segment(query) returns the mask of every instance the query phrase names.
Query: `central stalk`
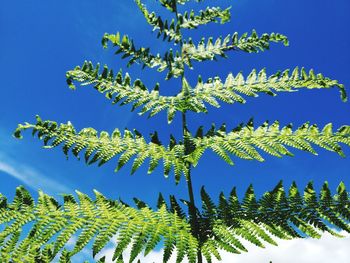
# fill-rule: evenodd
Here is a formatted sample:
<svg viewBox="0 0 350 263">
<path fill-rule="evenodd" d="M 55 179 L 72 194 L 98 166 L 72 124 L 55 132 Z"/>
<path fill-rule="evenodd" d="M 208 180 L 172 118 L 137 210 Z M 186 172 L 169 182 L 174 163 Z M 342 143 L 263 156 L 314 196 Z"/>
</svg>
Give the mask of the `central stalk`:
<svg viewBox="0 0 350 263">
<path fill-rule="evenodd" d="M 197 253 L 197 263 L 202 263 L 203 262 L 201 250 L 200 237 L 200 232 L 198 219 L 193 190 L 191 175 L 191 163 L 187 161 L 186 162 L 187 175 L 186 179 L 188 191 L 189 199 L 189 211 L 191 230 L 194 237 L 198 239 L 199 245 Z M 182 127 L 183 133 L 184 151 L 185 155 L 189 155 L 190 151 L 189 143 L 186 135 L 187 129 L 186 111 L 182 113 Z M 176 0 L 173 0 L 173 4 L 177 23 L 179 20 L 179 16 L 177 8 L 177 4 Z M 181 31 L 180 29 L 181 38 L 180 45 L 181 50 L 182 48 L 183 44 Z M 181 83 L 183 83 L 185 73 L 184 70 L 181 79 Z"/>
<path fill-rule="evenodd" d="M 197 239 L 200 243 L 200 239 L 199 224 L 196 209 L 195 201 L 193 191 L 191 175 L 191 163 L 187 162 L 186 163 L 186 169 L 188 169 L 188 174 L 186 178 L 189 197 L 189 209 L 190 221 L 192 233 Z M 185 155 L 189 154 L 189 145 L 186 133 L 188 129 L 187 128 L 186 112 L 182 112 L 182 119 L 183 137 L 185 150 Z M 202 263 L 202 256 L 200 246 L 199 247 L 197 254 L 198 263 Z"/>
</svg>

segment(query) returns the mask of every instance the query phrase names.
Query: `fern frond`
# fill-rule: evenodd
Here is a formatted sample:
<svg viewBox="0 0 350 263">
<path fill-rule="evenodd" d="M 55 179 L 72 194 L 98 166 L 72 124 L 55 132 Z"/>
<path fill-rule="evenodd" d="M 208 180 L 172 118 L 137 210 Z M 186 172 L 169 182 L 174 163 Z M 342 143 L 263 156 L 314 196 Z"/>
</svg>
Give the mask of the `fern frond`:
<svg viewBox="0 0 350 263">
<path fill-rule="evenodd" d="M 273 190 L 265 193 L 259 200 L 256 196 L 252 185 L 248 188 L 242 201 L 238 200 L 233 189 L 228 199 L 221 194 L 217 206 L 202 188 L 203 209 L 198 217 L 200 229 L 200 240 L 192 236 L 188 218 L 183 213 L 174 197 L 169 201 L 172 205 L 167 208 L 163 200 L 158 210 L 153 211 L 146 205 L 142 205 L 137 209 L 125 205 L 117 201 L 109 200 L 95 190 L 95 201 L 86 195 L 77 191 L 77 199 L 70 195 L 64 196 L 64 204 L 60 205 L 55 199 L 41 192 L 36 204 L 27 191 L 21 187 L 17 188 L 16 195 L 12 203 L 8 203 L 5 197 L 1 196 L 0 216 L 2 216 L 0 236 L 0 255 L 2 259 L 31 262 L 50 262 L 61 252 L 60 262 L 67 262 L 91 242 L 93 246 L 93 256 L 103 249 L 113 236 L 118 240 L 114 255 L 114 259 L 121 259 L 121 254 L 126 245 L 132 244 L 130 263 L 144 250 L 147 255 L 163 238 L 165 246 L 164 257 L 165 263 L 176 248 L 177 252 L 177 262 L 181 262 L 186 255 L 190 262 L 196 262 L 196 254 L 199 248 L 209 263 L 213 256 L 220 260 L 219 250 L 223 249 L 231 253 L 241 253 L 247 251 L 241 240 L 245 240 L 263 248 L 265 243 L 276 244 L 275 237 L 284 239 L 303 238 L 307 236 L 319 238 L 324 231 L 333 235 L 340 236 L 335 229 L 350 232 L 349 218 L 350 210 L 350 197 L 342 182 L 333 196 L 326 182 L 317 195 L 311 182 L 306 187 L 302 196 L 294 182 L 287 194 L 281 181 Z M 77 238 L 72 251 L 65 247 L 73 234 Z M 31 228 L 26 238 L 20 238 L 20 234 L 28 224 Z M 177 215 L 180 210 L 183 218 Z"/>
<path fill-rule="evenodd" d="M 166 63 L 159 54 L 155 55 L 150 54 L 149 48 L 136 48 L 132 40 L 126 35 L 122 35 L 118 32 L 115 34 L 111 34 L 105 33 L 102 39 L 102 44 L 104 48 L 108 48 L 107 47 L 108 42 L 111 42 L 113 45 L 118 47 L 116 54 L 124 53 L 123 58 L 131 57 L 127 65 L 130 66 L 134 63 L 137 62 L 143 63 L 142 64 L 151 68 L 156 67 L 160 67 L 160 71 L 166 69 Z"/>
<path fill-rule="evenodd" d="M 182 144 L 173 145 L 172 148 L 163 146 L 159 140 L 156 133 L 151 136 L 151 140 L 148 144 L 138 131 L 134 133 L 126 129 L 123 134 L 116 128 L 111 136 L 107 132 L 103 131 L 98 135 L 97 131 L 91 128 L 85 128 L 78 132 L 71 123 L 57 125 L 57 122 L 47 121 L 42 121 L 37 115 L 36 124 L 25 123 L 24 125 L 19 125 L 14 134 L 15 137 L 20 138 L 23 130 L 32 129 L 33 135 L 37 134 L 38 138 L 44 141 L 45 148 L 52 148 L 63 144 L 63 151 L 67 157 L 70 150 L 78 159 L 80 153 L 85 150 L 84 156 L 86 164 L 91 164 L 97 162 L 99 166 L 103 165 L 115 156 L 120 155 L 116 172 L 128 162 L 135 157 L 133 172 L 144 163 L 147 158 L 150 158 L 149 169 L 149 174 L 155 169 L 160 159 L 174 167 L 176 182 L 180 180 L 181 173 L 187 176 L 188 170 L 183 160 L 184 148 Z M 164 169 L 164 175 L 168 176 L 170 168 Z"/>
<path fill-rule="evenodd" d="M 211 78 L 204 83 L 199 77 L 196 87 L 191 90 L 192 97 L 188 99 L 188 104 L 193 104 L 195 103 L 203 105 L 207 103 L 215 107 L 220 107 L 219 103 L 213 103 L 214 100 L 219 100 L 232 105 L 234 102 L 245 103 L 244 96 L 258 97 L 259 93 L 263 93 L 274 96 L 277 95 L 276 92 L 292 92 L 297 91 L 303 88 L 310 89 L 326 89 L 334 87 L 338 88 L 340 91 L 342 100 L 346 102 L 347 98 L 344 85 L 338 83 L 338 81 L 325 77 L 321 74 L 315 75 L 314 71 L 311 69 L 308 75 L 303 67 L 300 71 L 297 66 L 289 75 L 290 69 L 271 75 L 272 76 L 267 77 L 265 69 L 258 72 L 254 69 L 246 79 L 243 76 L 241 72 L 235 76 L 230 73 L 224 82 L 219 77 Z M 207 110 L 205 106 L 202 106 L 203 110 Z M 195 110 L 199 110 L 198 106 Z"/>
<path fill-rule="evenodd" d="M 200 25 L 207 24 L 211 22 L 218 22 L 219 19 L 222 24 L 230 21 L 230 8 L 223 10 L 219 7 L 206 8 L 205 10 L 200 10 L 199 15 L 195 15 L 194 10 L 192 10 L 183 14 L 178 14 L 177 21 L 173 19 L 169 22 L 168 20 L 164 20 L 154 12 L 149 12 L 146 6 L 139 0 L 135 0 L 136 3 L 146 19 L 148 23 L 152 26 L 154 31 L 158 30 L 157 38 L 163 36 L 163 40 L 174 41 L 178 44 L 182 39 L 181 28 L 187 29 L 191 29 L 196 28 Z"/>
<path fill-rule="evenodd" d="M 25 199 L 30 194 L 22 187 L 18 187 L 16 193 L 15 201 L 0 207 L 0 215 L 11 213 L 15 216 L 8 223 L 1 222 L 0 238 L 7 242 L 0 242 L 0 256 L 2 260 L 8 259 L 9 262 L 51 262 L 61 252 L 60 262 L 70 262 L 71 257 L 82 250 L 88 243 L 93 242 L 93 256 L 103 249 L 114 235 L 118 241 L 114 255 L 116 259 L 121 258 L 122 246 L 133 243 L 130 263 L 146 248 L 153 249 L 165 237 L 168 244 L 178 249 L 177 253 L 180 259 L 188 254 L 188 249 L 198 250 L 198 242 L 187 243 L 187 240 L 193 240 L 189 224 L 175 214 L 167 212 L 164 206 L 153 212 L 148 206 L 141 209 L 131 208 L 117 202 L 109 200 L 95 190 L 95 200 L 92 200 L 84 194 L 77 192 L 77 200 L 73 197 L 64 198 L 64 204 L 59 206 L 55 199 L 41 192 L 39 194 L 38 202 L 28 205 Z M 68 241 L 73 235 L 77 237 L 73 250 L 69 250 L 66 246 Z M 25 226 L 31 228 L 27 237 L 20 240 L 19 236 Z M 78 221 L 83 222 L 78 226 L 71 227 Z M 195 262 L 194 258 L 189 256 L 191 262 Z M 57 235 L 61 238 L 54 239 Z M 104 263 L 104 258 L 99 260 Z"/>
<path fill-rule="evenodd" d="M 207 112 L 206 102 L 215 107 L 220 107 L 218 100 L 231 104 L 236 102 L 245 103 L 246 101 L 243 96 L 249 96 L 256 97 L 261 93 L 265 93 L 271 95 L 276 95 L 276 92 L 291 92 L 296 91 L 302 88 L 315 89 L 338 87 L 344 101 L 347 99 L 344 87 L 335 80 L 324 77 L 319 73 L 315 79 L 312 69 L 308 76 L 303 68 L 300 72 L 297 67 L 289 77 L 288 70 L 275 74 L 267 78 L 265 70 L 261 70 L 258 74 L 254 69 L 245 80 L 240 72 L 235 78 L 231 73 L 226 79 L 224 83 L 218 76 L 203 83 L 200 77 L 195 88 L 191 87 L 185 78 L 183 80 L 183 86 L 182 91 L 175 96 L 163 96 L 159 94 L 159 85 L 157 84 L 150 92 L 139 78 L 132 83 L 130 76 L 126 73 L 124 77 L 120 71 L 116 75 L 105 65 L 101 71 L 98 63 L 95 67 L 91 62 L 85 62 L 81 67 L 77 67 L 73 70 L 66 72 L 67 82 L 71 89 L 76 89 L 74 82 L 80 82 L 82 86 L 91 85 L 98 91 L 111 100 L 113 104 L 118 103 L 122 105 L 132 104 L 132 110 L 140 108 L 140 115 L 147 113 L 151 117 L 162 111 L 167 110 L 168 122 L 171 123 L 177 111 L 184 112 L 188 111 L 201 112 Z"/>
<path fill-rule="evenodd" d="M 170 11 L 173 12 L 177 12 L 177 6 L 178 4 L 182 5 L 186 4 L 186 3 L 191 0 L 159 0 L 159 1 L 163 7 L 164 7 Z M 197 2 L 201 2 L 204 0 L 194 0 Z"/>
<path fill-rule="evenodd" d="M 251 34 L 245 33 L 240 36 L 239 37 L 236 31 L 232 36 L 230 35 L 226 36 L 223 40 L 221 36 L 215 40 L 211 37 L 206 41 L 204 37 L 196 46 L 191 39 L 184 41 L 182 52 L 184 60 L 187 65 L 191 65 L 191 60 L 202 61 L 207 60 L 211 60 L 216 59 L 217 56 L 226 57 L 225 52 L 232 50 L 237 50 L 244 51 L 250 53 L 256 53 L 260 51 L 268 50 L 270 46 L 270 42 L 275 42 L 277 43 L 282 42 L 285 46 L 289 46 L 288 38 L 283 35 L 278 33 L 264 34 L 259 37 L 254 29 Z"/>
<path fill-rule="evenodd" d="M 247 252 L 246 248 L 242 245 L 241 240 L 244 239 L 257 246 L 264 247 L 264 243 L 276 244 L 275 238 L 284 239 L 288 239 L 303 238 L 309 236 L 315 238 L 319 238 L 323 232 L 327 232 L 335 236 L 340 236 L 338 231 L 343 230 L 350 233 L 350 224 L 347 215 L 350 211 L 350 197 L 345 188 L 342 182 L 337 189 L 337 194 L 332 195 L 327 183 L 323 185 L 318 197 L 311 183 L 306 186 L 303 197 L 301 196 L 295 183 L 291 187 L 288 195 L 284 189 L 281 181 L 273 190 L 265 193 L 262 198 L 257 199 L 254 193 L 254 188 L 251 186 L 247 189 L 244 200 L 240 201 L 235 197 L 235 189 L 233 189 L 230 198 L 237 200 L 231 203 L 226 201 L 224 206 L 222 200 L 227 198 L 221 194 L 217 206 L 210 200 L 211 213 L 206 212 L 207 208 L 202 212 L 207 216 L 200 219 L 206 221 L 201 223 L 201 233 L 206 233 L 200 237 L 203 244 L 203 255 L 210 260 L 211 256 L 217 253 L 210 250 L 211 245 L 212 247 L 224 249 L 232 253 L 236 253 Z M 207 203 L 210 198 L 207 194 L 202 197 L 202 203 Z M 211 219 L 211 224 L 207 224 L 208 217 Z M 340 201 L 340 196 L 342 196 L 342 201 Z"/>
<path fill-rule="evenodd" d="M 75 82 L 80 82 L 80 86 L 92 85 L 97 91 L 101 93 L 114 104 L 126 105 L 131 104 L 133 110 L 140 108 L 139 114 L 142 115 L 149 112 L 149 117 L 151 117 L 163 110 L 168 110 L 168 118 L 170 123 L 173 119 L 176 111 L 182 111 L 182 107 L 178 102 L 180 100 L 175 97 L 160 96 L 159 92 L 159 86 L 157 83 L 153 90 L 149 91 L 142 81 L 138 79 L 132 82 L 130 76 L 126 73 L 124 76 L 120 70 L 115 76 L 113 70 L 109 70 L 105 64 L 101 73 L 99 69 L 100 67 L 98 63 L 95 67 L 91 62 L 85 61 L 82 67 L 77 67 L 73 70 L 66 72 L 67 83 L 71 89 L 76 89 Z"/>
<path fill-rule="evenodd" d="M 172 77 L 178 77 L 182 75 L 184 70 L 183 62 L 180 54 L 177 51 L 175 55 L 171 49 L 162 56 L 158 53 L 155 55 L 151 54 L 149 48 L 136 48 L 132 40 L 126 35 L 121 36 L 119 32 L 116 34 L 111 34 L 105 33 L 102 39 L 102 44 L 106 49 L 108 42 L 111 42 L 114 46 L 118 47 L 116 54 L 123 53 L 125 54 L 121 58 L 126 58 L 131 57 L 128 62 L 127 66 L 130 66 L 135 63 L 142 63 L 143 67 L 156 68 L 160 73 L 167 69 L 168 73 L 166 78 L 168 79 Z"/>
<path fill-rule="evenodd" d="M 350 126 L 343 126 L 335 132 L 332 131 L 332 124 L 328 124 L 320 131 L 317 126 L 306 123 L 294 131 L 292 129 L 292 125 L 288 125 L 280 129 L 278 120 L 269 126 L 267 122 L 255 129 L 252 121 L 244 126 L 242 125 L 227 133 L 224 129 L 218 130 L 211 129 L 204 137 L 194 137 L 191 139 L 194 145 L 195 150 L 189 154 L 188 161 L 192 160 L 195 166 L 199 159 L 192 157 L 199 151 L 203 152 L 207 149 L 211 149 L 223 159 L 230 164 L 232 164 L 227 154 L 231 154 L 244 159 L 254 159 L 260 161 L 265 161 L 259 152 L 260 151 L 279 157 L 285 155 L 293 156 L 287 147 L 290 147 L 316 154 L 317 154 L 312 145 L 315 145 L 330 151 L 338 153 L 340 156 L 344 156 L 340 143 L 350 146 Z"/>
<path fill-rule="evenodd" d="M 198 26 L 207 24 L 211 22 L 215 22 L 215 23 L 219 22 L 222 24 L 229 22 L 231 16 L 230 12 L 230 8 L 222 9 L 219 7 L 208 7 L 204 10 L 199 10 L 199 15 L 195 15 L 194 9 L 189 12 L 185 12 L 184 14 L 179 14 L 178 18 L 179 22 L 181 28 L 188 29 L 193 29 L 198 27 Z"/>
<path fill-rule="evenodd" d="M 174 40 L 176 44 L 177 43 L 181 41 L 182 37 L 180 30 L 180 28 L 181 28 L 179 23 L 175 23 L 175 20 L 173 19 L 169 23 L 166 19 L 165 21 L 159 16 L 154 12 L 149 12 L 146 7 L 141 1 L 142 0 L 135 0 L 136 3 L 146 19 L 148 23 L 152 26 L 153 26 L 153 31 L 158 30 L 157 38 L 158 36 L 158 38 L 162 36 L 163 36 L 163 40 L 167 40 L 170 41 Z"/>
</svg>

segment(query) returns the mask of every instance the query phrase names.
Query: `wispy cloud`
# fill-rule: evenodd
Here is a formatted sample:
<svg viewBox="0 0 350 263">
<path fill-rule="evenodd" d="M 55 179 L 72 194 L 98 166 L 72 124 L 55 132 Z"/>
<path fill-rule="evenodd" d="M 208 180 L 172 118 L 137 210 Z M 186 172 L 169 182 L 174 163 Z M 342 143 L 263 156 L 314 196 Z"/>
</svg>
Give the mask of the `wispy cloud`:
<svg viewBox="0 0 350 263">
<path fill-rule="evenodd" d="M 247 246 L 249 252 L 238 255 L 234 255 L 226 252 L 222 252 L 222 261 L 212 261 L 216 263 L 229 263 L 233 262 L 238 263 L 274 262 L 293 263 L 297 262 L 302 263 L 320 263 L 327 262 L 348 263 L 350 258 L 350 236 L 343 238 L 336 238 L 326 233 L 320 240 L 308 238 L 306 239 L 298 239 L 289 241 L 281 240 L 280 239 L 278 247 L 272 246 L 268 246 L 264 249 L 253 246 Z M 145 263 L 162 262 L 163 251 L 154 251 L 145 257 L 140 257 L 141 262 Z M 114 252 L 114 248 L 107 248 L 98 255 L 101 256 L 106 255 L 106 262 L 113 262 L 112 257 Z M 175 263 L 176 259 L 175 254 L 168 263 Z M 130 254 L 130 247 L 125 253 L 126 259 Z M 183 262 L 187 263 L 188 261 Z"/>
<path fill-rule="evenodd" d="M 28 165 L 8 157 L 4 154 L 0 152 L 0 171 L 5 173 L 10 176 L 20 181 L 27 186 L 35 190 L 41 189 L 47 193 L 55 194 L 72 192 L 71 189 L 63 184 L 46 176 L 42 174 L 34 168 Z M 0 176 L 6 176 L 5 174 Z"/>
</svg>

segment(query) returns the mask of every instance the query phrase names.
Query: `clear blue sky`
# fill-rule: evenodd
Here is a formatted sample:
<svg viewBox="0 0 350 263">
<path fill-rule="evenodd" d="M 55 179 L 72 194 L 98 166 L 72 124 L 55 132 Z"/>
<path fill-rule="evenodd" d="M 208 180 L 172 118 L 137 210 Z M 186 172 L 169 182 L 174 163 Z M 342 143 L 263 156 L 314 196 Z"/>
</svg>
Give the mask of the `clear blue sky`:
<svg viewBox="0 0 350 263">
<path fill-rule="evenodd" d="M 153 51 L 164 51 L 167 47 L 161 40 L 157 40 L 133 2 L 128 0 L 82 1 L 46 1 L 33 0 L 29 1 L 3 1 L 0 8 L 0 71 L 1 77 L 0 118 L 0 192 L 12 197 L 16 186 L 23 184 L 34 193 L 40 188 L 56 196 L 62 192 L 77 189 L 91 195 L 94 188 L 111 198 L 121 198 L 127 202 L 134 196 L 154 204 L 160 191 L 166 194 L 175 194 L 180 198 L 188 198 L 183 179 L 177 188 L 171 175 L 169 179 L 164 179 L 161 168 L 151 175 L 146 175 L 146 167 L 141 168 L 134 176 L 129 176 L 130 165 L 125 167 L 118 173 L 113 172 L 117 159 L 100 168 L 86 165 L 72 157 L 67 161 L 60 150 L 44 150 L 40 142 L 27 132 L 23 141 L 16 140 L 10 136 L 18 123 L 35 121 L 35 115 L 39 114 L 42 118 L 63 122 L 70 120 L 77 128 L 92 127 L 98 130 L 112 131 L 115 127 L 132 129 L 136 128 L 146 134 L 158 129 L 162 138 L 168 138 L 169 133 L 180 134 L 180 119 L 178 115 L 172 125 L 167 125 L 165 113 L 149 120 L 130 112 L 130 108 L 111 105 L 104 97 L 91 88 L 83 88 L 73 92 L 65 85 L 65 72 L 86 60 L 107 64 L 116 71 L 120 68 L 129 72 L 133 79 L 140 78 L 151 87 L 158 81 L 162 83 L 161 90 L 168 94 L 177 92 L 178 79 L 167 83 L 163 80 L 165 76 L 152 70 L 142 70 L 138 65 L 126 70 L 126 62 L 113 54 L 113 50 L 103 50 L 99 42 L 105 32 L 120 32 L 129 34 L 138 46 L 151 46 Z M 349 88 L 350 44 L 349 23 L 350 2 L 346 0 L 323 1 L 311 0 L 278 1 L 274 0 L 256 1 L 239 0 L 233 1 L 214 1 L 218 5 L 232 5 L 232 20 L 224 26 L 213 24 L 191 33 L 196 40 L 202 35 L 218 36 L 237 31 L 242 33 L 255 28 L 259 33 L 278 32 L 288 35 L 291 47 L 286 48 L 281 45 L 272 45 L 271 50 L 260 54 L 230 53 L 230 59 L 201 64 L 197 63 L 190 79 L 195 80 L 199 73 L 204 79 L 218 75 L 224 78 L 230 72 L 236 73 L 242 70 L 246 75 L 254 68 L 261 69 L 265 67 L 270 75 L 280 70 L 302 66 L 338 80 Z M 237 185 L 241 195 L 250 183 L 254 184 L 259 194 L 270 189 L 281 179 L 288 185 L 294 180 L 302 187 L 311 179 L 318 188 L 327 179 L 333 190 L 341 180 L 350 188 L 350 149 L 345 148 L 347 159 L 320 149 L 318 157 L 295 150 L 295 157 L 275 158 L 266 156 L 266 162 L 244 161 L 235 159 L 236 166 L 231 167 L 208 151 L 193 175 L 196 196 L 202 184 L 215 197 L 221 191 L 227 192 Z M 276 97 L 262 96 L 258 98 L 249 98 L 246 105 L 224 105 L 221 109 L 210 108 L 207 115 L 189 114 L 190 129 L 194 130 L 201 125 L 209 126 L 212 121 L 219 125 L 225 122 L 230 129 L 254 116 L 257 125 L 267 120 L 278 120 L 285 125 L 291 122 L 297 127 L 308 120 L 321 126 L 333 121 L 335 127 L 350 123 L 350 103 L 342 103 L 337 89 L 312 91 L 306 90 L 291 94 L 281 93 Z M 145 3 L 165 14 L 152 0 Z M 209 1 L 202 4 L 202 8 L 214 2 Z"/>
</svg>

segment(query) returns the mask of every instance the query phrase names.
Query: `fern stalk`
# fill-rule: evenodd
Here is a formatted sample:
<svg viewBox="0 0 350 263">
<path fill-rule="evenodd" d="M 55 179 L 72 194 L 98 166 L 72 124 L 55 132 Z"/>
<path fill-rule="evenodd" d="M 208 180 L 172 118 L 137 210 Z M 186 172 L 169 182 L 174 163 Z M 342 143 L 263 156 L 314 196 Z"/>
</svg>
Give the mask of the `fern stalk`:
<svg viewBox="0 0 350 263">
<path fill-rule="evenodd" d="M 193 190 L 191 174 L 191 163 L 187 162 L 186 166 L 188 170 L 186 179 L 190 203 L 189 204 L 189 212 L 191 220 L 190 221 L 192 230 L 192 234 L 200 240 L 198 219 L 196 211 L 196 207 Z M 185 154 L 186 156 L 189 152 L 190 148 L 189 150 L 188 138 L 186 135 L 187 125 L 186 116 L 186 112 L 182 112 L 182 117 L 183 137 L 185 148 Z M 198 263 L 202 263 L 202 256 L 201 247 L 198 248 L 197 257 Z"/>
<path fill-rule="evenodd" d="M 190 223 L 193 236 L 200 240 L 199 225 L 198 218 L 196 210 L 196 205 L 193 190 L 192 180 L 191 173 L 191 163 L 187 161 L 185 165 L 188 170 L 186 174 L 187 174 L 186 179 L 189 198 L 189 207 Z M 187 121 L 186 110 L 182 114 L 182 126 L 184 147 L 184 154 L 186 155 L 190 153 L 189 143 L 187 133 L 188 128 L 187 127 Z M 202 257 L 201 246 L 199 246 L 197 252 L 197 262 L 202 263 L 203 261 Z M 177 23 L 179 21 L 179 17 L 177 5 L 177 1 L 174 1 L 174 6 Z M 182 33 L 180 27 L 179 32 L 181 38 L 180 45 L 181 49 L 183 48 Z M 185 71 L 184 69 L 181 79 L 182 84 L 185 80 Z"/>
</svg>

